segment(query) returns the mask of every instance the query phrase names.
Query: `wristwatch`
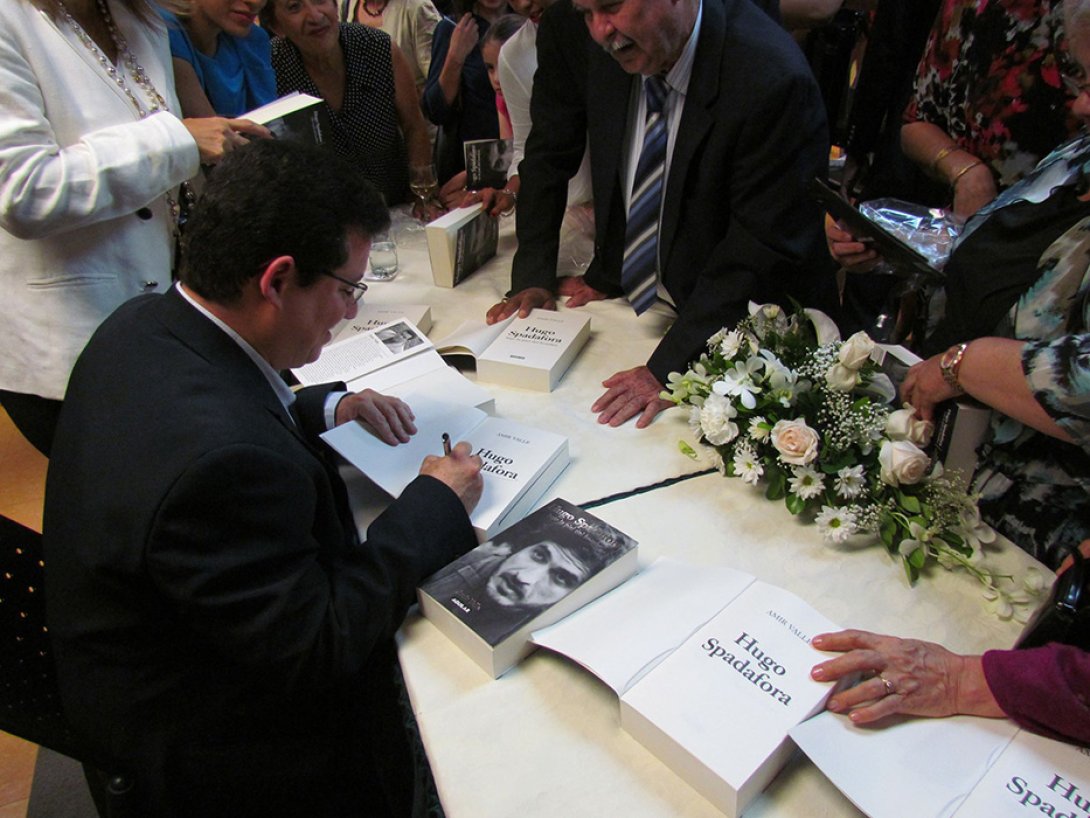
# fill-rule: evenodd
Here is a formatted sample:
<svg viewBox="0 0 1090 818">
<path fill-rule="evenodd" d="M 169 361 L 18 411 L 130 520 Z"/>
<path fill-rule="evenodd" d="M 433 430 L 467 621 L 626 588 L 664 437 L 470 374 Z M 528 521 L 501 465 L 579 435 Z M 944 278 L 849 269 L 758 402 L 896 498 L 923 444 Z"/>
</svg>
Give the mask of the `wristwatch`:
<svg viewBox="0 0 1090 818">
<path fill-rule="evenodd" d="M 964 354 L 969 344 L 965 342 L 951 347 L 944 352 L 939 362 L 940 370 L 943 378 L 948 385 L 960 392 L 966 391 L 961 385 L 958 376 L 960 367 Z"/>
</svg>

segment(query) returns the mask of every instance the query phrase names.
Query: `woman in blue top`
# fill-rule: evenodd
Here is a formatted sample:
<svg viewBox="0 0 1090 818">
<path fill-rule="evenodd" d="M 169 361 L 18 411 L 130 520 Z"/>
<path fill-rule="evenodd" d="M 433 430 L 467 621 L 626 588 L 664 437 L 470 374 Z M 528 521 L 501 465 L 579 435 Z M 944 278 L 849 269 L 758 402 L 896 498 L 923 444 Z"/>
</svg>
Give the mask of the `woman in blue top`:
<svg viewBox="0 0 1090 818">
<path fill-rule="evenodd" d="M 506 0 L 459 0 L 455 7 L 462 13 L 457 23 L 447 17 L 441 20 L 433 34 L 432 59 L 421 102 L 425 116 L 440 128 L 435 148 L 437 174 L 441 185 L 464 168 L 463 141 L 499 138 L 499 129 L 494 92 L 480 52 L 479 43 L 493 20 L 510 11 Z"/>
<path fill-rule="evenodd" d="M 238 116 L 276 99 L 276 79 L 271 63 L 270 40 L 268 34 L 253 23 L 265 0 L 193 0 L 191 13 L 183 17 L 161 11 L 167 23 L 178 96 L 185 116 Z"/>
</svg>

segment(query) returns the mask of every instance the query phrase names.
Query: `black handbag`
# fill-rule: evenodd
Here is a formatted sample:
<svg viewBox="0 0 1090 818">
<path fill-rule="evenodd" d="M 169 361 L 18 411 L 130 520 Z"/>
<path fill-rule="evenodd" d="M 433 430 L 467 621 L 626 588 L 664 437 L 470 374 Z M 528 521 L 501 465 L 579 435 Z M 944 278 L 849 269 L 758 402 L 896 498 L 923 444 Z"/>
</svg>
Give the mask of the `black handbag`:
<svg viewBox="0 0 1090 818">
<path fill-rule="evenodd" d="M 1056 642 L 1073 645 L 1085 650 L 1090 650 L 1090 561 L 1076 548 L 1071 551 L 1074 562 L 1070 568 L 1057 577 L 1048 599 L 1035 611 L 1014 647 L 1024 649 L 1038 647 L 1051 642 Z"/>
</svg>

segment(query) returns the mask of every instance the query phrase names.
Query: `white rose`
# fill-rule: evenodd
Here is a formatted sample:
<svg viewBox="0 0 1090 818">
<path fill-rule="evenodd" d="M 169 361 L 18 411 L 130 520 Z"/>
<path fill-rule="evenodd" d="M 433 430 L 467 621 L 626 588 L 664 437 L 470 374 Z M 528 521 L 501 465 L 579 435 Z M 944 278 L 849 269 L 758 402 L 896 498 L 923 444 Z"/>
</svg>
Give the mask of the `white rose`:
<svg viewBox="0 0 1090 818">
<path fill-rule="evenodd" d="M 772 444 L 780 454 L 780 458 L 783 462 L 794 465 L 806 465 L 810 463 L 817 457 L 819 444 L 819 437 L 816 431 L 811 428 L 801 419 L 793 420 L 780 420 L 773 427 L 770 434 Z"/>
<path fill-rule="evenodd" d="M 843 366 L 854 371 L 860 370 L 877 346 L 864 331 L 859 331 L 844 342 L 838 353 L 838 359 Z"/>
<path fill-rule="evenodd" d="M 906 408 L 891 412 L 887 420 L 885 431 L 890 440 L 908 440 L 918 446 L 923 447 L 929 444 L 934 429 L 933 424 L 915 417 L 915 409 L 906 405 Z"/>
<path fill-rule="evenodd" d="M 881 479 L 888 484 L 895 486 L 916 484 L 926 475 L 930 462 L 928 456 L 909 440 L 887 440 L 882 443 L 878 458 L 881 469 Z"/>
<path fill-rule="evenodd" d="M 856 371 L 847 367 L 840 363 L 836 363 L 831 366 L 826 373 L 826 381 L 830 388 L 838 391 L 845 392 L 852 390 L 858 383 L 859 377 Z"/>
<path fill-rule="evenodd" d="M 711 445 L 723 445 L 734 439 L 738 434 L 738 426 L 731 421 L 737 414 L 736 410 L 729 400 L 717 394 L 713 393 L 707 397 L 700 410 L 699 419 L 699 424 L 705 438 Z"/>
</svg>

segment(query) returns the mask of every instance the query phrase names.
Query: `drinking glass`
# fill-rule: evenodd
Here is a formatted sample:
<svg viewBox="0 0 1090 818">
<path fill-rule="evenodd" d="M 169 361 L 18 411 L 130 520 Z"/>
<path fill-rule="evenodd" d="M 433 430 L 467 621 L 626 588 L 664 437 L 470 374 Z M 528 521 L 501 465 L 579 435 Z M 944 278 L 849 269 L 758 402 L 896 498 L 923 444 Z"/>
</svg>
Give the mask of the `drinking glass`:
<svg viewBox="0 0 1090 818">
<path fill-rule="evenodd" d="M 380 281 L 392 280 L 398 273 L 398 260 L 396 244 L 390 232 L 384 231 L 376 234 L 372 238 L 369 259 L 369 267 L 364 276 L 367 280 Z"/>
<path fill-rule="evenodd" d="M 426 207 L 427 203 L 438 192 L 438 184 L 434 164 L 410 165 L 410 190 L 419 202 L 422 208 Z"/>
</svg>

